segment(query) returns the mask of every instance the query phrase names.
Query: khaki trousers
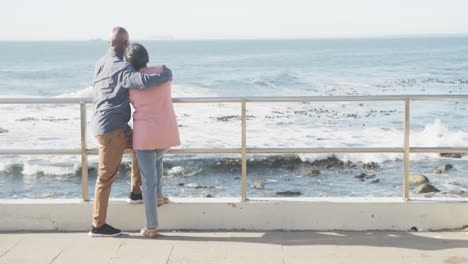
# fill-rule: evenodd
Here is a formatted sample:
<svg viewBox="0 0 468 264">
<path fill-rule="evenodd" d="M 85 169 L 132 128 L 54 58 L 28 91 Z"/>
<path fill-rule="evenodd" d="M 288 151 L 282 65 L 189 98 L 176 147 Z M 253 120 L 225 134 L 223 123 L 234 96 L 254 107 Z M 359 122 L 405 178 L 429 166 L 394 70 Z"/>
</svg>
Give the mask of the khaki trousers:
<svg viewBox="0 0 468 264">
<path fill-rule="evenodd" d="M 128 133 L 122 129 L 118 129 L 106 134 L 98 135 L 97 139 L 100 145 L 99 150 L 99 166 L 95 189 L 95 194 L 93 214 L 93 226 L 99 228 L 106 223 L 106 219 L 109 199 L 111 191 L 111 186 L 117 176 L 125 149 L 132 149 L 132 132 Z M 140 171 L 136 157 L 135 152 L 132 150 L 131 183 L 131 191 L 135 193 L 140 193 L 141 179 Z"/>
</svg>

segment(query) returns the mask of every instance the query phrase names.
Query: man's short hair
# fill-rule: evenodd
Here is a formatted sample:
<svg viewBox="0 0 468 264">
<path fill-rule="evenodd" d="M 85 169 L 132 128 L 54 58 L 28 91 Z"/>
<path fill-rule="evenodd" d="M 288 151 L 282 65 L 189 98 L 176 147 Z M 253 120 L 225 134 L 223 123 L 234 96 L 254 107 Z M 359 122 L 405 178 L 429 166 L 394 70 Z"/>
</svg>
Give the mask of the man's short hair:
<svg viewBox="0 0 468 264">
<path fill-rule="evenodd" d="M 133 65 L 133 66 L 137 71 L 146 66 L 149 61 L 149 57 L 148 53 L 146 49 L 143 45 L 136 43 L 134 43 L 129 46 L 126 53 L 126 58 L 127 62 Z"/>
</svg>

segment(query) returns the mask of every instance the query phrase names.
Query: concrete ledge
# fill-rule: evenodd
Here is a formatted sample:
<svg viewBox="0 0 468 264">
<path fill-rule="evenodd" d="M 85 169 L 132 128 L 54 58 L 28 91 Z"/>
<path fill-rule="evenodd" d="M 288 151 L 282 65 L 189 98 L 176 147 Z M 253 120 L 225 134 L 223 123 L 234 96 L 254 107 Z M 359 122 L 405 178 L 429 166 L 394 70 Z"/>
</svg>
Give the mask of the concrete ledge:
<svg viewBox="0 0 468 264">
<path fill-rule="evenodd" d="M 421 199 L 404 202 L 399 198 L 254 198 L 247 202 L 240 202 L 240 198 L 172 198 L 170 203 L 159 208 L 160 229 L 221 230 L 351 230 L 355 231 L 370 230 L 385 230 L 406 231 L 414 227 L 421 231 L 461 228 L 468 224 L 468 199 Z M 0 231 L 87 231 L 91 225 L 92 203 L 84 203 L 79 200 L 0 200 Z M 112 199 L 108 213 L 108 223 L 125 230 L 137 230 L 145 226 L 144 205 L 129 205 L 122 199 Z"/>
</svg>

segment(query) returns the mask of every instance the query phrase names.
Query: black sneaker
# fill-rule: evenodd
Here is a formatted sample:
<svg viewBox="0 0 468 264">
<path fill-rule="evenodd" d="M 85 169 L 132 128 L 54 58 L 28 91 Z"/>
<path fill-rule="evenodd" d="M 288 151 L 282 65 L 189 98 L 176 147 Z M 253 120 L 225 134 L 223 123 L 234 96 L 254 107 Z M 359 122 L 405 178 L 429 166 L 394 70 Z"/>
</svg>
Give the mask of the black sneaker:
<svg viewBox="0 0 468 264">
<path fill-rule="evenodd" d="M 141 191 L 139 194 L 135 194 L 132 192 L 131 191 L 127 200 L 128 203 L 133 204 L 139 204 L 143 203 L 143 199 Z"/>
<path fill-rule="evenodd" d="M 118 236 L 121 234 L 121 230 L 119 229 L 117 229 L 107 224 L 104 224 L 102 227 L 98 228 L 96 228 L 93 226 L 91 231 L 87 234 L 91 237 L 113 237 Z"/>
</svg>

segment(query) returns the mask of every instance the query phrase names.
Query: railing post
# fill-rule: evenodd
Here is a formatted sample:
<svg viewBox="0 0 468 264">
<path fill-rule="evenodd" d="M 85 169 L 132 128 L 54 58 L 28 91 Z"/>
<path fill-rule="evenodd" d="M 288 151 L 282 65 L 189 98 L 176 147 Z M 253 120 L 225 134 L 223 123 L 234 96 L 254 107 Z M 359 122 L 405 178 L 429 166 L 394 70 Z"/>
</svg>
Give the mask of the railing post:
<svg viewBox="0 0 468 264">
<path fill-rule="evenodd" d="M 405 113 L 404 134 L 404 169 L 403 190 L 403 199 L 405 202 L 409 200 L 409 175 L 410 151 L 409 147 L 410 147 L 409 141 L 410 131 L 410 101 L 407 97 L 405 100 Z"/>
<path fill-rule="evenodd" d="M 87 137 L 86 133 L 87 129 L 87 117 L 86 104 L 84 101 L 80 101 L 80 105 L 81 139 L 81 151 L 82 183 L 82 199 L 84 202 L 89 201 L 88 188 L 88 170 L 87 149 L 87 145 L 86 143 Z"/>
<path fill-rule="evenodd" d="M 242 136 L 241 134 L 242 144 L 242 179 L 241 177 L 242 185 L 241 189 L 242 193 L 242 201 L 246 201 L 247 199 L 247 160 L 246 139 L 246 100 L 243 99 L 241 102 L 242 112 L 241 116 Z"/>
</svg>

